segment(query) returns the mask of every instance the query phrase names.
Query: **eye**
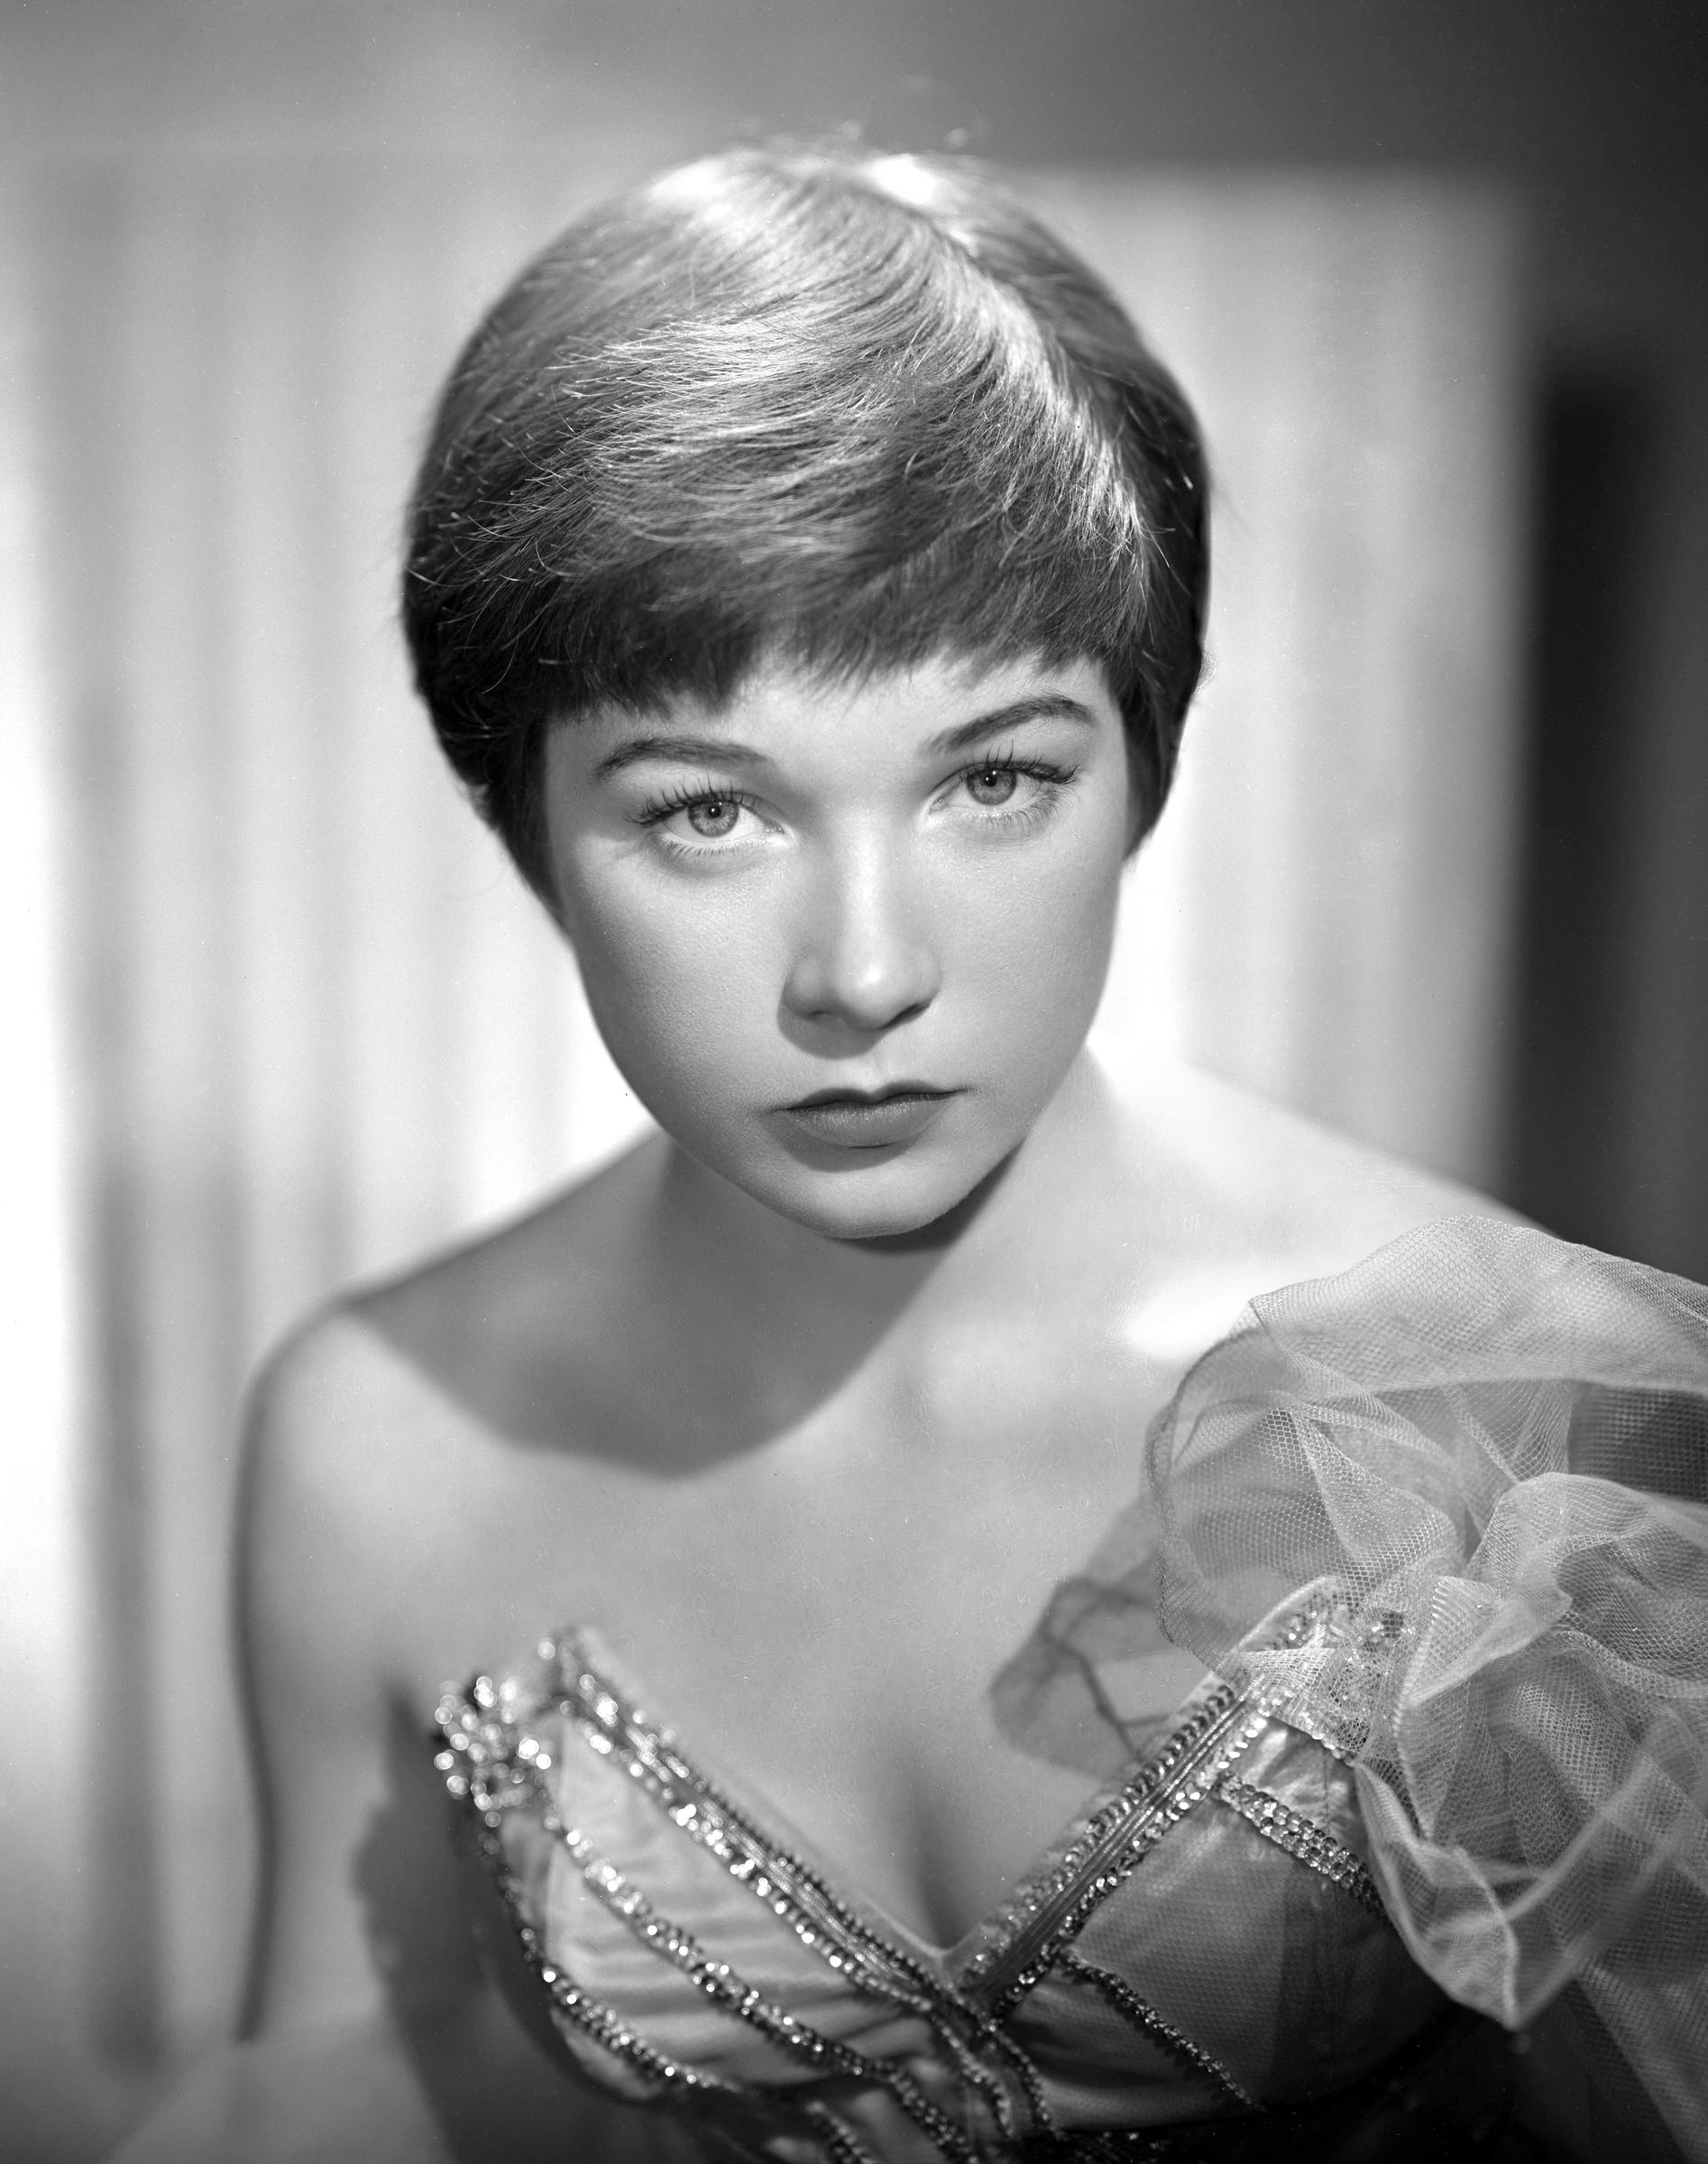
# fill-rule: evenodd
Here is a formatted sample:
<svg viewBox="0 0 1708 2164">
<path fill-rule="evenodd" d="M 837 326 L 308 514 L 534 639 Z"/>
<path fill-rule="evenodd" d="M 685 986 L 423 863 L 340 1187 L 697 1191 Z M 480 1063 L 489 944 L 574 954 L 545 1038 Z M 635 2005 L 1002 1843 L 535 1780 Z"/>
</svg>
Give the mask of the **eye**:
<svg viewBox="0 0 1708 2164">
<path fill-rule="evenodd" d="M 1006 804 L 1014 797 L 1019 784 L 1019 772 L 1012 766 L 993 765 L 968 773 L 965 777 L 966 787 L 972 800 L 983 807 L 994 809 Z"/>
<path fill-rule="evenodd" d="M 721 839 L 732 833 L 739 821 L 741 806 L 735 798 L 709 795 L 696 799 L 682 808 L 688 824 L 695 834 L 705 839 Z"/>
<path fill-rule="evenodd" d="M 671 787 L 651 797 L 627 814 L 630 821 L 651 834 L 658 847 L 682 858 L 723 857 L 762 840 L 768 829 L 750 799 L 730 784 L 707 777 L 704 781 Z"/>
<path fill-rule="evenodd" d="M 990 748 L 976 762 L 960 770 L 943 801 L 944 809 L 958 812 L 977 831 L 992 835 L 1015 833 L 1049 818 L 1074 778 L 1075 769 L 1042 758 L 1023 758 L 1008 747 Z"/>
</svg>

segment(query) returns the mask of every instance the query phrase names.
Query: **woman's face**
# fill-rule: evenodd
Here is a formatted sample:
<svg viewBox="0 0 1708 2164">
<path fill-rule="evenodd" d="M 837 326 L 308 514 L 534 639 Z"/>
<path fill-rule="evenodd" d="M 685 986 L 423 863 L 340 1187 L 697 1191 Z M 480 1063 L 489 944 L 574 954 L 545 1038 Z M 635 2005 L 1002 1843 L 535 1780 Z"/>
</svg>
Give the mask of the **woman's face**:
<svg viewBox="0 0 1708 2164">
<path fill-rule="evenodd" d="M 758 666 L 725 706 L 684 698 L 653 714 L 600 711 L 552 730 L 544 766 L 551 872 L 594 1015 L 616 1062 L 638 1097 L 691 1158 L 786 1217 L 834 1237 L 862 1238 L 916 1230 L 951 1209 L 1019 1145 L 1079 1051 L 1106 976 L 1132 807 L 1121 718 L 1097 665 L 1007 663 L 981 669 L 942 658 L 848 688 L 776 665 Z"/>
</svg>

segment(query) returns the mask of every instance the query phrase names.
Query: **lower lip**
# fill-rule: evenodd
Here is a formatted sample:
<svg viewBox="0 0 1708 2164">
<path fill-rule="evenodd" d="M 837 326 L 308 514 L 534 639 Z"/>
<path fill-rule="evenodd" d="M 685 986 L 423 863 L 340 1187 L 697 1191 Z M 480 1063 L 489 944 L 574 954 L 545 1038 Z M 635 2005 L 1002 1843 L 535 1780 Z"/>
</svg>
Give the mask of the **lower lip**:
<svg viewBox="0 0 1708 2164">
<path fill-rule="evenodd" d="M 848 1100 L 788 1107 L 785 1116 L 815 1142 L 850 1150 L 877 1150 L 913 1142 L 928 1130 L 950 1102 L 949 1094 L 908 1094 L 868 1103 Z"/>
</svg>

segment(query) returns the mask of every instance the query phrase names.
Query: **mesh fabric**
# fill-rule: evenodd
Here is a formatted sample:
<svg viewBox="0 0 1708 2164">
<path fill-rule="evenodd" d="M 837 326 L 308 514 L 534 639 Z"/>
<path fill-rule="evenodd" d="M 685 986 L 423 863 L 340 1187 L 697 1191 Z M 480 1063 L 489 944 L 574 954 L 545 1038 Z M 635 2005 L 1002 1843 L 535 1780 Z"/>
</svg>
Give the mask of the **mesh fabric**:
<svg viewBox="0 0 1708 2164">
<path fill-rule="evenodd" d="M 1147 1438 L 1148 1498 L 1055 1602 L 1040 1632 L 999 1685 L 998 1709 L 1009 1731 L 1049 1755 L 1091 1761 L 1131 1742 L 1119 1710 L 1124 1684 L 1167 1642 L 1248 1688 L 1352 1764 L 1375 1878 L 1411 1956 L 1455 1998 L 1514 2029 L 1527 2025 L 1572 1982 L 1689 2154 L 1708 2156 L 1708 1291 L 1666 1273 L 1490 1221 L 1465 1218 L 1422 1228 L 1339 1277 L 1290 1287 L 1254 1301 L 1242 1327 L 1198 1362 Z M 1327 1621 L 1298 1644 L 1277 1626 L 1305 1597 Z"/>
</svg>

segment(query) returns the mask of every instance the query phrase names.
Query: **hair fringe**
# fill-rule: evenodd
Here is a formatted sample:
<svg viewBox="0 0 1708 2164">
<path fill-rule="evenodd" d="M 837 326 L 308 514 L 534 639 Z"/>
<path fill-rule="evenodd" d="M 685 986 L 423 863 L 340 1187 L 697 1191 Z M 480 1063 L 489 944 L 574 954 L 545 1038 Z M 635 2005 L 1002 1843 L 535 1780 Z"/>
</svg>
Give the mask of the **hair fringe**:
<svg viewBox="0 0 1708 2164">
<path fill-rule="evenodd" d="M 721 703 L 761 657 L 776 655 L 828 677 L 860 677 L 944 654 L 972 659 L 1098 662 L 1124 712 L 1145 827 L 1162 809 L 1201 659 L 1208 559 L 1204 456 L 1189 405 L 1098 279 L 970 162 L 824 150 L 733 151 L 681 168 L 583 215 L 522 270 L 469 341 L 445 387 L 411 503 L 402 610 L 418 686 L 447 756 L 532 885 L 546 892 L 537 751 L 546 727 L 607 702 L 647 710 L 686 693 Z"/>
</svg>

